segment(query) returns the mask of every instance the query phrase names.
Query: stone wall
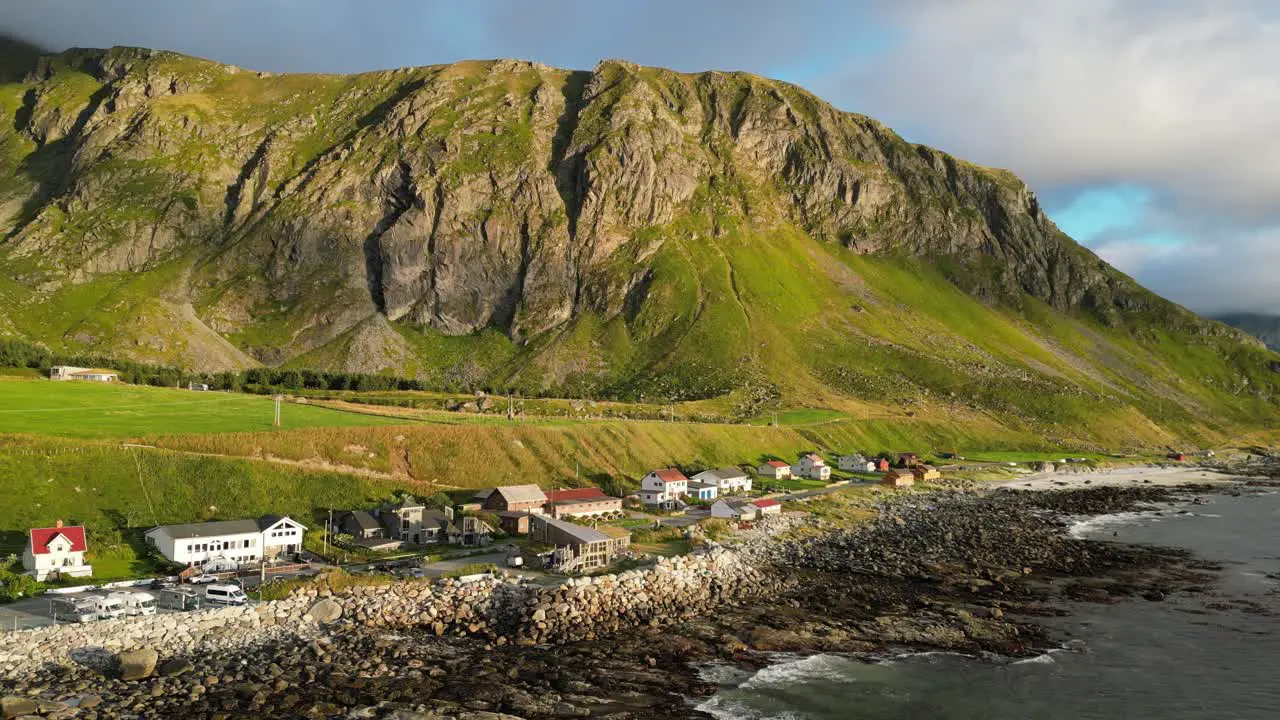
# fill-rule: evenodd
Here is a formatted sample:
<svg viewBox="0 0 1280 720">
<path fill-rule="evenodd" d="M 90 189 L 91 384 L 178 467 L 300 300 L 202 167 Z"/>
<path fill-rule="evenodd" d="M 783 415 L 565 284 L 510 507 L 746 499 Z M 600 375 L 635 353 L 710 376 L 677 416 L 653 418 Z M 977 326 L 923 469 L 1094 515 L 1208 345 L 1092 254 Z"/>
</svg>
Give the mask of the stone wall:
<svg viewBox="0 0 1280 720">
<path fill-rule="evenodd" d="M 715 548 L 695 555 L 660 560 L 654 566 L 613 575 L 572 579 L 552 588 L 509 577 L 487 578 L 471 582 L 449 579 L 436 582 L 407 580 L 378 586 L 353 585 L 334 590 L 323 584 L 305 587 L 289 598 L 248 607 L 234 607 L 76 625 L 61 625 L 0 636 L 0 678 L 23 678 L 45 664 L 78 664 L 109 670 L 118 652 L 146 647 L 155 649 L 162 658 L 221 652 L 292 638 L 307 638 L 352 627 L 426 628 L 438 635 L 476 636 L 498 644 L 513 643 L 527 645 L 589 639 L 643 624 L 661 625 L 709 611 L 717 605 L 780 589 L 780 583 L 756 566 L 760 556 L 752 550 Z"/>
</svg>

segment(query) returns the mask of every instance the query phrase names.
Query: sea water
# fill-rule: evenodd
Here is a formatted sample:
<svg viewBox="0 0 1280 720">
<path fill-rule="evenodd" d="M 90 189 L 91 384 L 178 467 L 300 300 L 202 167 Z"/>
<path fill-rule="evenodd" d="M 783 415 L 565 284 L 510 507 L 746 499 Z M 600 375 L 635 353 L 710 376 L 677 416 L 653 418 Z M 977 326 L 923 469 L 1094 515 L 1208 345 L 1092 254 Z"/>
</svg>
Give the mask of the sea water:
<svg viewBox="0 0 1280 720">
<path fill-rule="evenodd" d="M 726 666 L 710 666 L 703 671 L 723 689 L 698 707 L 717 718 L 756 720 L 916 719 L 995 720 L 1064 719 L 1095 720 L 1280 720 L 1280 493 L 1210 496 L 1212 504 L 1181 506 L 1155 513 L 1128 513 L 1083 520 L 1071 531 L 1081 537 L 1189 548 L 1204 558 L 1224 563 L 1220 582 L 1211 595 L 1173 596 L 1160 603 L 1136 599 L 1113 604 L 1069 604 L 1070 617 L 1045 620 L 1065 638 L 1064 648 L 1030 659 L 974 658 L 948 653 L 923 653 L 874 658 L 825 655 L 775 657 L 776 663 L 755 673 Z M 1206 607 L 1226 602 L 1231 608 Z"/>
</svg>

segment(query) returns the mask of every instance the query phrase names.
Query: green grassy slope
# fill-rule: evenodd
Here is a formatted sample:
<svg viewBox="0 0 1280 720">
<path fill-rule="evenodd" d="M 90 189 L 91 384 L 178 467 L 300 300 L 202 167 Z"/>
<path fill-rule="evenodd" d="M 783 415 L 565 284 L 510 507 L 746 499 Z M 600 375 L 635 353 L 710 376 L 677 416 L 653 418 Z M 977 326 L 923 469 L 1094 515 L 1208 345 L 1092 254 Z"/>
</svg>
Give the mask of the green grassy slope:
<svg viewBox="0 0 1280 720">
<path fill-rule="evenodd" d="M 88 526 L 91 560 L 97 567 L 95 577 L 100 580 L 146 572 L 139 560 L 145 553 L 141 533 L 157 524 L 254 517 L 268 513 L 286 513 L 312 526 L 319 512 L 332 508 L 368 506 L 389 498 L 400 485 L 341 473 L 304 470 L 272 463 L 181 455 L 166 452 L 50 438 L 0 436 L 0 495 L 10 500 L 0 503 L 0 556 L 23 552 L 26 528 L 51 525 L 57 519 Z"/>
<path fill-rule="evenodd" d="M 833 111 L 796 87 L 740 74 L 687 75 L 607 63 L 596 74 L 610 83 L 575 116 L 568 109 L 582 74 L 510 63 L 471 63 L 350 76 L 263 76 L 172 53 L 119 49 L 103 54 L 69 52 L 50 64 L 52 76 L 37 87 L 0 81 L 0 233 L 22 228 L 0 251 L 0 334 L 36 339 L 58 350 L 118 352 L 149 361 L 238 368 L 256 361 L 333 369 L 364 362 L 456 392 L 478 388 L 661 404 L 702 399 L 737 419 L 766 418 L 776 411 L 823 411 L 893 427 L 927 420 L 949 428 L 976 425 L 984 436 L 1099 446 L 1210 444 L 1280 421 L 1278 356 L 1150 295 L 1048 226 L 1032 223 L 1021 181 L 908 143 L 868 118 Z M 508 318 L 453 336 L 406 316 L 343 314 L 371 304 L 360 246 L 382 211 L 395 161 L 415 166 L 414 190 L 426 204 L 459 195 L 476 202 L 436 243 L 465 249 L 432 272 L 478 265 L 499 276 L 509 255 L 534 255 L 563 231 L 566 257 L 550 256 L 542 272 L 587 252 L 573 243 L 616 243 L 618 247 L 568 289 L 603 300 L 574 299 L 572 318 L 531 334 Z M 534 192 L 521 184 L 544 171 L 565 181 L 569 148 L 579 149 L 600 179 L 608 236 L 568 239 L 569 189 L 558 183 Z M 1105 308 L 1036 297 L 1006 282 L 1018 260 L 1103 279 Z M 648 153 L 693 186 L 671 213 L 632 213 L 630 205 L 666 188 L 626 177 L 621 156 L 643 163 Z M 115 62 L 132 89 L 108 111 L 93 104 L 109 80 L 90 71 L 95 62 Z M 764 174 L 758 153 L 784 156 L 811 172 L 805 182 Z M 255 429 L 261 426 L 175 418 L 175 431 Z M 976 236 L 1030 257 L 982 255 L 972 244 Z M 110 434 L 146 434 L 158 428 L 122 416 Z M 175 94 L 133 92 L 156 78 L 183 86 Z M 76 116 L 91 109 L 97 132 L 74 138 Z M 511 313 L 525 320 L 546 301 L 519 297 Z M 838 423 L 822 431 L 856 439 L 868 426 Z M 332 238 L 318 251 L 301 240 L 286 252 L 278 238 Z M 868 195 L 891 198 L 884 207 L 859 203 L 850 178 Z M 810 195 L 839 172 L 844 193 Z M 396 246 L 396 256 L 426 257 L 427 248 Z M 142 131 L 102 136 L 128 119 Z M 722 122 L 715 113 L 740 114 L 749 126 Z M 454 278 L 462 287 L 483 284 L 488 275 Z M 522 245 L 494 249 L 503 230 Z M 57 430 L 56 415 L 31 427 Z M 270 416 L 245 405 L 245 418 Z"/>
<path fill-rule="evenodd" d="M 82 438 L 131 438 L 158 433 L 211 433 L 273 430 L 274 402 L 266 397 L 229 393 L 210 393 L 141 386 L 0 378 L 0 433 L 17 433 Z M 283 406 L 281 430 L 318 427 L 385 425 L 392 423 L 390 419 L 290 403 Z"/>
</svg>

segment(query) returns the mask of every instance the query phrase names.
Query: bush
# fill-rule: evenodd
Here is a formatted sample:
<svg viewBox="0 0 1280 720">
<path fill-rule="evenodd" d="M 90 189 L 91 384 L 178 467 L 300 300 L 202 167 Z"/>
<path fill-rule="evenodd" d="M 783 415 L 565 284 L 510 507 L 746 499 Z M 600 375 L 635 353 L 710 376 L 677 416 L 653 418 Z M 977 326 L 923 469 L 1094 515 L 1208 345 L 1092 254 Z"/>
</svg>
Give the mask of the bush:
<svg viewBox="0 0 1280 720">
<path fill-rule="evenodd" d="M 32 576 L 24 574 L 16 574 L 6 571 L 0 571 L 0 603 L 10 603 L 21 599 L 33 597 L 43 594 L 47 588 L 45 584 L 37 582 Z"/>
</svg>

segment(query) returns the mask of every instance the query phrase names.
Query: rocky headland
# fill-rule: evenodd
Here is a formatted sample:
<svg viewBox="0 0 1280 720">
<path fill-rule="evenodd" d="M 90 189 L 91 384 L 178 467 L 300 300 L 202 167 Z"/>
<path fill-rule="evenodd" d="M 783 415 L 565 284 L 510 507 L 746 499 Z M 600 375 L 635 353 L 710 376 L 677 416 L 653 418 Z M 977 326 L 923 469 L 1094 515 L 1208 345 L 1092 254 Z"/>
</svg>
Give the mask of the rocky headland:
<svg viewBox="0 0 1280 720">
<path fill-rule="evenodd" d="M 906 494 L 879 502 L 868 522 L 846 529 L 816 519 L 779 536 L 729 548 L 715 546 L 647 568 L 548 587 L 509 579 L 438 583 L 402 582 L 387 586 L 314 584 L 281 601 L 193 615 L 50 629 L 8 636 L 0 656 L 4 702 L 0 717 L 160 718 L 341 717 L 500 720 L 561 717 L 668 718 L 701 716 L 687 700 L 714 692 L 695 667 L 710 660 L 762 667 L 777 652 L 890 652 L 897 649 L 944 649 L 1006 657 L 1030 655 L 1060 644 L 1035 618 L 1064 613 L 1059 601 L 1158 601 L 1174 593 L 1200 592 L 1211 586 L 1215 567 L 1179 550 L 1078 539 L 1065 532 L 1071 517 L 1156 507 L 1206 488 L 1105 487 L 1069 491 Z"/>
</svg>

